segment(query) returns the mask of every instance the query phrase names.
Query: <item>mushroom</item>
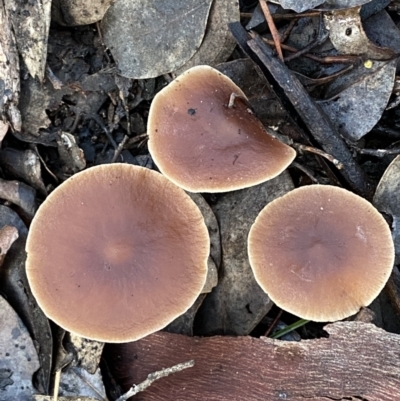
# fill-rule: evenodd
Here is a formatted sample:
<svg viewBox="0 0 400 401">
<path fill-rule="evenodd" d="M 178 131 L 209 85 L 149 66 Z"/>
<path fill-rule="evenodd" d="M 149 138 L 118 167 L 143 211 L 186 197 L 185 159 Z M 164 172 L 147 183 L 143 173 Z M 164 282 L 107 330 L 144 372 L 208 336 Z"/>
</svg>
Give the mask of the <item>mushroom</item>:
<svg viewBox="0 0 400 401">
<path fill-rule="evenodd" d="M 313 185 L 298 188 L 271 202 L 260 212 L 250 231 L 248 239 L 248 252 L 250 261 L 256 280 L 261 287 L 279 307 L 304 319 L 316 321 L 336 321 L 347 317 L 357 312 L 361 307 L 369 305 L 378 295 L 383 288 L 391 273 L 394 261 L 394 247 L 389 227 L 378 211 L 366 200 L 346 190 L 331 186 Z"/>
<path fill-rule="evenodd" d="M 46 315 L 64 329 L 88 339 L 106 342 L 124 342 L 137 340 L 164 327 L 190 307 L 202 290 L 206 278 L 209 249 L 209 235 L 201 213 L 190 197 L 160 174 L 141 167 L 123 164 L 114 164 L 94 167 L 74 175 L 51 193 L 39 209 L 32 222 L 29 233 L 26 248 L 28 255 L 26 265 L 28 279 L 34 295 Z"/>
<path fill-rule="evenodd" d="M 150 107 L 148 123 L 149 149 L 151 155 L 161 172 L 174 183 L 190 192 L 225 192 L 249 187 L 269 180 L 280 174 L 293 160 L 296 154 L 294 150 L 267 133 L 264 127 L 251 111 L 244 93 L 227 77 L 218 71 L 208 66 L 196 66 L 186 71 L 156 95 Z"/>
</svg>

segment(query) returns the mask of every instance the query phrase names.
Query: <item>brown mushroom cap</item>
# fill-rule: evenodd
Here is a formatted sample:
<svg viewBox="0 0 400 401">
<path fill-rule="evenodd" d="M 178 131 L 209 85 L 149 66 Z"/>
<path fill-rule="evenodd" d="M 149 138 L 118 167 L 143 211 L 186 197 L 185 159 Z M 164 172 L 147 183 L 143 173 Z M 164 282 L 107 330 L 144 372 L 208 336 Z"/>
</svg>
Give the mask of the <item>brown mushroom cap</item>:
<svg viewBox="0 0 400 401">
<path fill-rule="evenodd" d="M 243 100 L 236 99 L 233 108 L 228 107 L 231 94 L 235 93 L 245 98 L 244 93 L 227 77 L 218 71 L 208 66 L 196 66 L 186 71 L 156 95 L 151 105 L 148 120 L 149 150 L 160 171 L 174 183 L 191 192 L 224 192 L 249 187 L 271 179 L 280 174 L 294 159 L 295 151 L 268 134 L 259 120 L 251 113 Z"/>
<path fill-rule="evenodd" d="M 251 265 L 257 281 L 262 288 L 279 307 L 302 318 L 315 321 L 336 321 L 347 317 L 357 312 L 361 307 L 369 305 L 383 288 L 391 273 L 394 261 L 394 247 L 389 227 L 378 211 L 366 200 L 346 190 L 331 186 L 312 185 L 296 189 L 268 204 L 260 213 L 250 231 L 248 242 L 248 251 Z"/>
<path fill-rule="evenodd" d="M 39 209 L 30 228 L 27 244 L 27 274 L 34 296 L 47 316 L 65 329 L 86 338 L 108 342 L 134 341 L 162 328 L 190 307 L 202 290 L 206 278 L 209 249 L 209 238 L 207 229 L 199 209 L 184 191 L 173 184 L 160 174 L 145 168 L 123 164 L 114 164 L 94 167 L 75 175 L 54 190 Z"/>
</svg>

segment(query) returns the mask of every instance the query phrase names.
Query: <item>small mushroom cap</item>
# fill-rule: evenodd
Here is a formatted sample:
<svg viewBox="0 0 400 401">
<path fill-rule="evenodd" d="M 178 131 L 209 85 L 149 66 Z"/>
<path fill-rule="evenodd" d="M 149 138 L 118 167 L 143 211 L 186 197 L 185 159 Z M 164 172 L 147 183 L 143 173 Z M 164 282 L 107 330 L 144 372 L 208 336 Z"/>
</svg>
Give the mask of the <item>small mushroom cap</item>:
<svg viewBox="0 0 400 401">
<path fill-rule="evenodd" d="M 73 176 L 53 191 L 39 209 L 31 225 L 27 242 L 27 273 L 32 292 L 46 315 L 64 329 L 86 338 L 107 342 L 119 342 L 134 341 L 162 328 L 187 310 L 194 302 L 204 286 L 207 272 L 207 261 L 209 253 L 209 238 L 207 229 L 200 211 L 190 197 L 159 173 L 140 167 L 123 164 L 96 166 Z"/>
<path fill-rule="evenodd" d="M 156 95 L 151 105 L 148 120 L 149 150 L 160 171 L 174 183 L 191 192 L 224 192 L 249 187 L 269 180 L 280 174 L 293 160 L 296 154 L 294 150 L 268 134 L 262 124 L 249 109 L 244 100 L 246 95 L 230 79 L 218 71 L 208 66 L 196 66 L 186 71 Z M 227 107 L 232 93 L 239 95 L 243 98 L 236 98 L 233 108 Z"/>
<path fill-rule="evenodd" d="M 279 307 L 302 318 L 315 321 L 334 321 L 343 319 L 357 312 L 361 307 L 369 305 L 383 288 L 391 273 L 394 261 L 394 247 L 389 227 L 378 211 L 366 200 L 346 190 L 331 186 L 312 185 L 296 189 L 268 204 L 260 213 L 250 231 L 248 241 L 248 250 L 250 261 L 256 280 L 262 288 Z"/>
</svg>

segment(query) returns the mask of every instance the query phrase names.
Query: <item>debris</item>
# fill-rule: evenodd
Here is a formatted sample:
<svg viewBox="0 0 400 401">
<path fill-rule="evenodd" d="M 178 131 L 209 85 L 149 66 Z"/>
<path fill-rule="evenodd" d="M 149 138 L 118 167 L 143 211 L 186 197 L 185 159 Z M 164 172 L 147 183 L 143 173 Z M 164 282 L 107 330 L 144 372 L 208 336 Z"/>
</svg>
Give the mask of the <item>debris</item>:
<svg viewBox="0 0 400 401">
<path fill-rule="evenodd" d="M 213 66 L 226 61 L 233 51 L 236 45 L 236 43 L 229 29 L 228 24 L 232 22 L 239 21 L 240 17 L 239 8 L 239 3 L 235 0 L 213 0 L 204 38 L 199 48 L 191 59 L 187 61 L 184 65 L 173 73 L 178 75 L 190 68 L 197 65 L 208 65 Z"/>
<path fill-rule="evenodd" d="M 51 13 L 52 21 L 59 23 L 59 24 L 68 26 L 85 25 L 91 24 L 101 20 L 113 1 L 114 0 L 89 0 L 91 1 L 83 0 L 52 0 Z"/>
<path fill-rule="evenodd" d="M 203 39 L 212 0 L 188 0 L 184 1 L 168 0 L 121 0 L 116 2 L 109 8 L 102 21 L 101 26 L 105 42 L 117 62 L 121 75 L 132 78 L 141 79 L 156 77 L 176 70 L 184 64 L 195 54 Z"/>
<path fill-rule="evenodd" d="M 0 229 L 0 269 L 5 257 L 10 248 L 15 241 L 18 237 L 19 236 L 17 228 L 16 228 L 12 226 L 5 226 Z"/>
<path fill-rule="evenodd" d="M 32 77 L 43 81 L 45 72 L 45 67 L 47 56 L 47 44 L 51 15 L 51 0 L 43 0 L 22 2 L 18 0 L 5 0 L 5 6 L 12 25 L 19 53 L 24 61 Z"/>
<path fill-rule="evenodd" d="M 386 62 L 381 62 L 377 61 L 373 62 L 373 70 L 368 74 L 362 73 L 357 77 L 353 72 L 352 76 L 358 80 L 349 82 L 349 78 L 343 77 L 348 83 L 348 86 L 338 93 L 327 100 L 321 100 L 318 103 L 330 119 L 332 124 L 341 135 L 353 141 L 357 141 L 369 132 L 376 124 L 380 119 L 388 103 L 394 87 L 397 59 Z M 338 82 L 334 82 L 334 86 L 338 87 Z M 360 66 L 361 69 L 366 67 Z"/>
<path fill-rule="evenodd" d="M 18 181 L 7 181 L 0 178 L 0 198 L 8 201 L 20 207 L 26 214 L 28 218 L 32 219 L 35 212 L 37 208 L 36 201 L 36 190 L 29 186 L 25 184 Z"/>
<path fill-rule="evenodd" d="M 323 14 L 326 27 L 330 32 L 329 36 L 333 44 L 338 51 L 343 54 L 362 55 L 366 58 L 374 60 L 389 60 L 395 56 L 395 52 L 389 48 L 379 47 L 371 42 L 366 35 L 362 25 L 360 14 L 360 7 L 348 8 L 350 9 L 332 11 L 332 12 Z"/>
<path fill-rule="evenodd" d="M 33 341 L 30 337 L 28 332 L 16 313 L 1 295 L 0 298 L 0 398 L 6 401 L 10 400 L 27 401 L 31 401 L 33 395 L 36 391 L 32 383 L 32 377 L 39 367 L 39 362 Z"/>
<path fill-rule="evenodd" d="M 247 239 L 250 228 L 258 214 L 264 206 L 274 199 L 293 189 L 293 184 L 287 172 L 283 172 L 280 176 L 265 183 L 242 190 L 232 192 L 222 195 L 212 207 L 220 225 L 222 248 L 222 261 L 220 278 L 217 287 L 207 296 L 198 313 L 195 323 L 195 335 L 214 335 L 218 334 L 237 335 L 245 335 L 251 332 L 272 306 L 270 299 L 261 289 L 256 282 L 249 263 L 247 251 Z"/>
<path fill-rule="evenodd" d="M 134 343 L 106 345 L 105 356 L 112 373 L 125 392 L 135 383 L 139 383 L 145 379 L 149 373 L 190 358 L 195 361 L 194 367 L 155 383 L 140 395 L 141 401 L 159 401 L 170 400 L 181 401 L 194 400 L 201 401 L 212 400 L 216 401 L 237 400 L 278 400 L 289 399 L 293 401 L 319 401 L 329 399 L 362 399 L 370 401 L 394 401 L 398 394 L 398 378 L 400 374 L 400 336 L 386 332 L 370 324 L 358 322 L 339 322 L 324 327 L 330 337 L 298 342 L 289 342 L 264 338 L 217 336 L 206 338 L 194 338 L 166 333 L 156 333 Z"/>
</svg>

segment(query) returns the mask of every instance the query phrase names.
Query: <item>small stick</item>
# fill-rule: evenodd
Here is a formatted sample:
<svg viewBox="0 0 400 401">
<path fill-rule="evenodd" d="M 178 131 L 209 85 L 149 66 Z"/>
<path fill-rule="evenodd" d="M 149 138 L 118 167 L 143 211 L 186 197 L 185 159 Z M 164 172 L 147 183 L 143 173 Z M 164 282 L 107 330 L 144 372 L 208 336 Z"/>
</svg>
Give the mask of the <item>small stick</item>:
<svg viewBox="0 0 400 401">
<path fill-rule="evenodd" d="M 274 328 L 278 322 L 283 312 L 282 308 L 268 328 L 264 335 L 265 337 L 269 337 L 268 336 Z"/>
<path fill-rule="evenodd" d="M 99 117 L 95 114 L 91 114 L 89 117 L 93 119 L 101 128 L 105 133 L 108 139 L 114 148 L 115 149 L 117 149 L 118 146 L 117 145 L 109 130 L 104 124 Z"/>
<path fill-rule="evenodd" d="M 126 401 L 131 397 L 143 391 L 153 384 L 155 381 L 167 376 L 194 366 L 194 360 L 190 360 L 190 361 L 178 364 L 168 368 L 163 369 L 159 371 L 149 374 L 145 380 L 141 383 L 137 385 L 133 385 L 131 389 L 126 393 L 119 397 L 116 401 Z"/>
<path fill-rule="evenodd" d="M 309 53 L 307 53 L 303 56 L 318 62 L 322 64 L 333 64 L 337 63 L 344 64 L 353 63 L 361 58 L 357 56 L 351 56 L 353 55 L 345 56 L 333 56 L 319 57 Z M 286 44 L 281 44 L 282 49 L 292 52 L 297 53 L 299 50 L 291 46 L 285 45 Z M 274 41 L 264 38 L 261 39 L 270 46 L 275 46 Z"/>
<path fill-rule="evenodd" d="M 289 168 L 293 167 L 298 169 L 301 171 L 311 179 L 311 181 L 317 184 L 319 184 L 319 182 L 318 181 L 308 169 L 302 165 L 296 162 L 292 162 Z"/>
<path fill-rule="evenodd" d="M 289 37 L 291 32 L 296 24 L 297 24 L 298 20 L 298 18 L 294 19 L 292 19 L 286 28 L 281 38 L 281 44 L 285 42 L 288 38 Z"/>
<path fill-rule="evenodd" d="M 300 151 L 305 151 L 316 154 L 322 157 L 323 157 L 335 165 L 339 170 L 343 168 L 343 164 L 338 160 L 331 155 L 317 148 L 311 147 L 312 146 L 307 146 L 300 144 L 293 144 L 292 146 L 296 148 Z"/>
<path fill-rule="evenodd" d="M 329 35 L 329 33 L 323 31 L 323 21 L 321 16 L 320 18 L 320 23 L 318 29 L 318 33 L 316 39 L 314 40 L 302 49 L 295 53 L 285 58 L 285 61 L 290 61 L 307 53 L 315 47 L 323 43 L 328 39 Z"/>
<path fill-rule="evenodd" d="M 60 383 L 61 373 L 61 369 L 60 369 L 56 371 L 55 376 L 54 386 L 53 395 L 53 400 L 56 401 L 58 400 L 59 389 Z"/>
<path fill-rule="evenodd" d="M 124 147 L 124 146 L 129 138 L 126 134 L 119 144 L 117 148 L 118 149 L 115 149 L 113 157 L 111 161 L 111 163 L 115 163 L 120 155 Z"/>
<path fill-rule="evenodd" d="M 252 110 L 252 106 L 251 105 L 247 98 L 239 94 L 231 92 L 230 99 L 229 98 L 228 108 L 234 108 L 235 106 L 235 100 L 238 99 L 239 99 L 245 103 L 247 107 L 251 110 Z"/>
<path fill-rule="evenodd" d="M 269 28 L 272 35 L 273 39 L 279 59 L 284 63 L 284 59 L 281 46 L 280 37 L 279 33 L 276 27 L 268 6 L 267 0 L 259 0 L 259 2 Z"/>
<path fill-rule="evenodd" d="M 103 37 L 101 31 L 100 25 L 98 21 L 96 23 L 96 28 L 101 42 L 104 49 L 104 53 L 106 57 L 108 63 L 112 62 L 111 61 L 110 58 L 108 54 L 108 49 L 103 40 Z"/>
<path fill-rule="evenodd" d="M 383 157 L 389 155 L 395 155 L 400 154 L 400 148 L 386 149 L 370 149 L 366 148 L 362 149 L 361 148 L 353 147 L 357 152 L 357 153 L 379 157 Z"/>
</svg>

